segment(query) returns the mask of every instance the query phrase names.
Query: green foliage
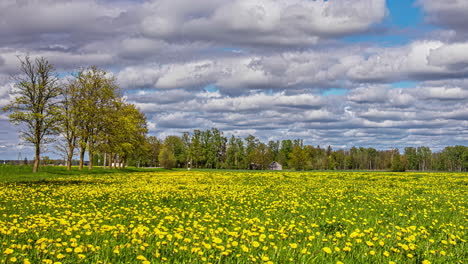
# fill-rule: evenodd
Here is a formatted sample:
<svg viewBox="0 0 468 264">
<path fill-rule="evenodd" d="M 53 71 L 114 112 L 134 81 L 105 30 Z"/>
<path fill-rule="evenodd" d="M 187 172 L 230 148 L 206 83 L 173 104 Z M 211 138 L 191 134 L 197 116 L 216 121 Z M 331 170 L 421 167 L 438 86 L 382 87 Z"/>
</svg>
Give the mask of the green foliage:
<svg viewBox="0 0 468 264">
<path fill-rule="evenodd" d="M 289 160 L 290 167 L 294 168 L 296 170 L 304 170 L 306 166 L 307 161 L 306 158 L 304 151 L 302 147 L 298 145 L 295 145 L 292 150 L 291 154 L 290 155 L 290 162 Z"/>
<path fill-rule="evenodd" d="M 175 167 L 176 159 L 172 150 L 169 146 L 163 146 L 159 154 L 158 160 L 159 159 L 160 166 L 166 169 L 171 169 Z"/>
<path fill-rule="evenodd" d="M 397 148 L 394 152 L 392 161 L 392 165 L 391 170 L 394 172 L 401 172 L 405 171 L 405 168 L 401 160 L 400 154 L 398 149 Z"/>
</svg>

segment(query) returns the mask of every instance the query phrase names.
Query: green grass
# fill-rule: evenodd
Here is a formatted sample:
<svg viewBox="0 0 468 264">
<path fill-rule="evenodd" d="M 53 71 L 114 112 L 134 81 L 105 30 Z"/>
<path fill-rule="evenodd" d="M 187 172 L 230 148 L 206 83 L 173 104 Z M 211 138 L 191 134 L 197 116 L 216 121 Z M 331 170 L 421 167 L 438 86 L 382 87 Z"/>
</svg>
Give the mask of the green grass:
<svg viewBox="0 0 468 264">
<path fill-rule="evenodd" d="M 152 168 L 144 168 L 128 167 L 124 169 L 113 169 L 98 167 L 94 167 L 91 171 L 86 167 L 81 171 L 77 166 L 73 166 L 71 170 L 67 170 L 66 166 L 41 166 L 37 173 L 33 173 L 32 166 L 20 165 L 0 165 L 0 182 L 30 181 L 41 181 L 54 179 L 64 177 L 70 177 L 88 175 L 92 175 L 96 176 L 109 174 L 122 173 L 149 172 L 164 171 L 164 169 Z"/>
</svg>

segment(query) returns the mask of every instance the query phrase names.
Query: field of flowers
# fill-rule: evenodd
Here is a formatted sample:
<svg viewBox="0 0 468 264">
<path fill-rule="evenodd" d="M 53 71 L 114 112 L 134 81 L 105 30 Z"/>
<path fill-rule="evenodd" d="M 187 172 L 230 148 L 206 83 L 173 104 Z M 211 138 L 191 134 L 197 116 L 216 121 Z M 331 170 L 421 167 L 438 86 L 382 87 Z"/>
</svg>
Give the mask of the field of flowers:
<svg viewBox="0 0 468 264">
<path fill-rule="evenodd" d="M 262 172 L 175 171 L 85 176 L 71 176 L 38 181 L 6 182 L 0 183 L 0 246 L 2 263 L 247 263 L 464 263 L 468 261 L 467 232 L 468 213 L 467 208 L 468 174 L 432 173 L 339 172 Z"/>
</svg>

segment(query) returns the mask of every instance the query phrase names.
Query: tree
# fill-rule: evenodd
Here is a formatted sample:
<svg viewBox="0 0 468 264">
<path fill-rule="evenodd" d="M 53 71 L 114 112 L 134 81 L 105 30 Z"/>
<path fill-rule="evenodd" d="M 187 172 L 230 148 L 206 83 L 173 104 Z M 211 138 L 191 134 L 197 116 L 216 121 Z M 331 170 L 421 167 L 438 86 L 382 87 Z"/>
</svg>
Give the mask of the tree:
<svg viewBox="0 0 468 264">
<path fill-rule="evenodd" d="M 417 170 L 418 168 L 419 163 L 418 160 L 417 152 L 416 148 L 412 147 L 406 147 L 404 152 L 407 160 L 407 168 L 410 170 Z"/>
<path fill-rule="evenodd" d="M 175 159 L 175 166 L 178 167 L 184 167 L 186 160 L 186 151 L 184 143 L 180 137 L 176 136 L 169 136 L 165 138 L 164 145 L 169 148 L 174 155 Z"/>
<path fill-rule="evenodd" d="M 12 112 L 9 116 L 10 121 L 16 124 L 24 124 L 21 133 L 21 137 L 27 142 L 33 144 L 35 151 L 35 157 L 33 169 L 34 174 L 38 171 L 40 161 L 41 149 L 43 145 L 54 141 L 50 136 L 57 134 L 57 121 L 58 117 L 57 112 L 58 97 L 60 93 L 58 83 L 58 79 L 54 72 L 54 66 L 46 59 L 42 57 L 38 58 L 33 61 L 28 55 L 24 59 L 20 59 L 20 69 L 23 74 L 16 78 L 15 92 L 17 95 L 3 110 L 7 112 Z"/>
<path fill-rule="evenodd" d="M 417 155 L 419 163 L 419 170 L 425 171 L 429 167 L 431 159 L 432 153 L 432 152 L 429 147 L 426 147 L 422 146 L 417 148 Z"/>
<path fill-rule="evenodd" d="M 60 120 L 59 131 L 63 138 L 65 142 L 65 146 L 59 145 L 57 147 L 60 151 L 64 153 L 66 158 L 67 169 L 71 170 L 72 161 L 74 154 L 78 141 L 78 123 L 77 100 L 78 102 L 77 93 L 77 89 L 76 82 L 72 81 L 67 85 L 64 85 L 61 91 L 62 100 L 61 100 L 58 108 L 59 120 Z"/>
<path fill-rule="evenodd" d="M 295 144 L 290 155 L 290 163 L 289 161 L 290 166 L 296 170 L 304 170 L 306 165 L 306 157 L 304 149 L 299 145 Z"/>
<path fill-rule="evenodd" d="M 122 99 L 114 99 L 112 108 L 107 110 L 106 118 L 101 121 L 106 123 L 102 125 L 102 130 L 94 144 L 95 149 L 105 153 L 109 153 L 109 161 L 111 165 L 113 160 L 114 161 L 124 167 L 126 166 L 130 157 L 132 157 L 137 160 L 137 165 L 143 157 L 143 152 L 145 148 L 147 128 L 145 115 L 142 113 L 132 104 L 125 103 Z"/>
<path fill-rule="evenodd" d="M 227 147 L 226 156 L 225 167 L 231 169 L 238 168 L 238 162 L 237 158 L 238 158 L 237 154 L 239 151 L 239 150 L 236 143 L 236 139 L 234 135 L 232 135 L 228 142 Z"/>
<path fill-rule="evenodd" d="M 392 163 L 391 167 L 392 171 L 396 172 L 400 172 L 405 171 L 405 169 L 401 161 L 401 159 L 400 154 L 398 149 L 395 149 L 393 154 Z"/>
<path fill-rule="evenodd" d="M 268 166 L 272 161 L 272 154 L 266 144 L 262 143 L 259 143 L 253 151 L 252 160 L 252 162 L 257 165 L 255 166 L 260 166 L 261 169 L 265 169 L 269 167 Z"/>
<path fill-rule="evenodd" d="M 83 169 L 85 151 L 88 150 L 89 158 L 89 169 L 93 168 L 93 157 L 96 146 L 101 138 L 102 133 L 106 125 L 112 124 L 110 117 L 116 109 L 115 103 L 117 98 L 119 98 L 119 89 L 114 78 L 109 76 L 107 72 L 94 66 L 81 69 L 75 76 L 75 81 L 77 96 L 78 129 L 79 133 L 80 159 L 79 168 Z"/>
<path fill-rule="evenodd" d="M 293 149 L 293 144 L 291 140 L 285 140 L 281 141 L 281 146 L 279 151 L 278 158 L 279 163 L 283 165 L 283 168 L 287 168 L 291 167 L 289 165 L 290 152 L 291 153 Z"/>
<path fill-rule="evenodd" d="M 272 160 L 275 161 L 278 159 L 279 150 L 280 142 L 278 141 L 269 141 L 268 143 L 268 147 L 270 152 L 272 156 Z"/>
<path fill-rule="evenodd" d="M 192 161 L 192 165 L 194 164 L 196 168 L 199 168 L 200 164 L 204 159 L 203 155 L 202 136 L 202 132 L 199 130 L 194 130 L 194 132 L 191 139 L 191 144 L 189 150 L 189 154 L 190 158 Z"/>
<path fill-rule="evenodd" d="M 153 136 L 151 136 L 147 138 L 148 143 L 150 147 L 149 146 L 149 151 L 148 156 L 151 168 L 152 167 L 156 167 L 159 163 L 158 157 L 162 146 L 161 147 L 162 144 L 160 140 Z"/>
<path fill-rule="evenodd" d="M 160 166 L 161 166 L 166 169 L 171 169 L 174 167 L 176 160 L 176 159 L 169 146 L 164 146 L 163 147 L 161 150 L 158 159 L 159 157 Z"/>
</svg>

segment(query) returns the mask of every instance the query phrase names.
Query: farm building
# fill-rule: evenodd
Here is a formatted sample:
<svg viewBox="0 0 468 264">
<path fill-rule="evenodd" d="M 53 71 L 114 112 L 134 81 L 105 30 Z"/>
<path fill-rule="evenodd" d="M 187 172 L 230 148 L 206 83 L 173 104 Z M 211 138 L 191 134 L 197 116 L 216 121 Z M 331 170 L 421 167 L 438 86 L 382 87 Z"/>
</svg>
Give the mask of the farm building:
<svg viewBox="0 0 468 264">
<path fill-rule="evenodd" d="M 282 170 L 282 165 L 277 162 L 272 162 L 269 166 L 269 170 Z"/>
</svg>

